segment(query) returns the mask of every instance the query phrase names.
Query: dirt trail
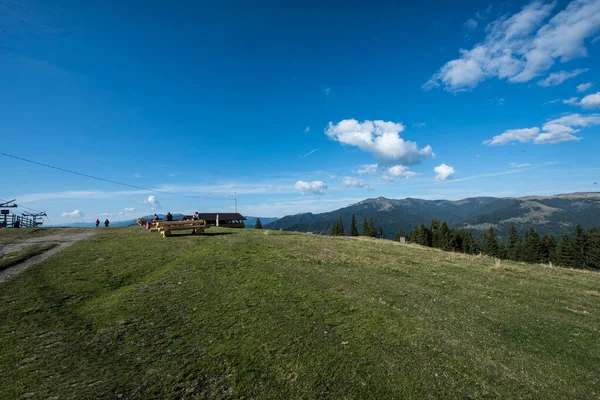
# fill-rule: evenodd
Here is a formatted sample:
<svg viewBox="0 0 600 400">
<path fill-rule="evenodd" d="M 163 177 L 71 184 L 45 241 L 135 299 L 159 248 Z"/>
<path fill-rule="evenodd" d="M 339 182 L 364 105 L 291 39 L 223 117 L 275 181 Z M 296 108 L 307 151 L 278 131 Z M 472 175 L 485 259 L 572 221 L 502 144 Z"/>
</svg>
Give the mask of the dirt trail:
<svg viewBox="0 0 600 400">
<path fill-rule="evenodd" d="M 63 250 L 67 247 L 79 241 L 84 240 L 94 235 L 96 232 L 90 229 L 85 231 L 77 232 L 61 232 L 51 235 L 34 238 L 13 243 L 0 244 L 0 256 L 9 253 L 17 251 L 29 246 L 41 244 L 50 244 L 55 243 L 59 245 L 43 253 L 28 259 L 23 262 L 8 268 L 0 272 L 0 284 L 17 275 L 28 268 L 41 262 L 53 255 Z"/>
</svg>

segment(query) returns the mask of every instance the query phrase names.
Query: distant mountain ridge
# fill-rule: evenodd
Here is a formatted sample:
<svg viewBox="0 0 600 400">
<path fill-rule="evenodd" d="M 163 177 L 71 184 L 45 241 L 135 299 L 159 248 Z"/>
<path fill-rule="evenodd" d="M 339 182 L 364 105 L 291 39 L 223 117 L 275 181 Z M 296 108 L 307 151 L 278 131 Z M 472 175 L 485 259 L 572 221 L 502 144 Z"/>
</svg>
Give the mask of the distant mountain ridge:
<svg viewBox="0 0 600 400">
<path fill-rule="evenodd" d="M 318 214 L 307 213 L 286 216 L 264 227 L 270 229 L 277 229 L 328 234 L 332 223 L 341 216 L 347 235 L 350 231 L 350 224 L 352 212 L 356 215 L 357 228 L 361 231 L 364 218 L 372 217 L 376 226 L 383 228 L 384 237 L 393 238 L 398 231 L 403 229 L 408 233 L 416 226 L 421 223 L 429 224 L 432 219 L 447 221 L 452 227 L 468 229 L 478 235 L 493 225 L 502 237 L 510 225 L 514 223 L 520 233 L 532 226 L 542 234 L 549 233 L 560 235 L 565 231 L 571 232 L 579 222 L 584 228 L 600 226 L 600 193 L 596 192 L 561 194 L 553 196 L 528 196 L 516 198 L 478 197 L 457 200 L 427 200 L 411 198 L 401 199 L 371 198 L 334 211 Z"/>
</svg>

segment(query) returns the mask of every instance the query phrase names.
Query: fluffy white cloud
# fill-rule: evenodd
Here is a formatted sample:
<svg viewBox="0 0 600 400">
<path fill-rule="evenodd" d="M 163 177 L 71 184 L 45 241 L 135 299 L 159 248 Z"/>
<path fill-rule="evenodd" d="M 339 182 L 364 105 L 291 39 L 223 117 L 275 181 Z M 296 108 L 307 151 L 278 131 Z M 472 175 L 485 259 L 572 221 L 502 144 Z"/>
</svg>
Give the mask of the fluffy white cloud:
<svg viewBox="0 0 600 400">
<path fill-rule="evenodd" d="M 562 102 L 564 104 L 572 105 L 577 103 L 579 99 L 577 97 L 573 97 L 568 99 L 563 99 Z"/>
<path fill-rule="evenodd" d="M 476 29 L 478 25 L 478 21 L 472 18 L 470 18 L 464 25 L 464 26 L 467 30 L 472 31 Z"/>
<path fill-rule="evenodd" d="M 579 104 L 584 108 L 592 109 L 593 108 L 600 108 L 600 92 L 597 92 L 597 93 L 586 96 L 581 100 Z"/>
<path fill-rule="evenodd" d="M 157 209 L 161 207 L 159 202 L 154 195 L 151 195 L 146 199 L 145 203 L 150 204 L 152 209 Z"/>
<path fill-rule="evenodd" d="M 304 195 L 305 193 L 309 192 L 318 195 L 323 195 L 328 186 L 323 181 L 317 181 L 307 182 L 299 180 L 294 185 L 295 189 Z"/>
<path fill-rule="evenodd" d="M 552 67 L 556 60 L 565 62 L 575 58 L 587 56 L 587 49 L 584 44 L 586 39 L 594 36 L 600 29 L 600 2 L 596 0 L 573 0 L 563 9 L 546 22 L 557 2 L 547 3 L 536 0 L 527 5 L 519 12 L 509 17 L 503 16 L 486 26 L 486 36 L 483 42 L 477 44 L 470 50 L 461 49 L 459 58 L 447 62 L 422 88 L 427 89 L 443 85 L 446 90 L 454 92 L 472 89 L 485 79 L 493 78 L 506 79 L 512 82 L 527 82 L 545 73 Z"/>
<path fill-rule="evenodd" d="M 600 125 L 600 115 L 596 114 L 586 115 L 583 116 L 579 114 L 569 114 L 562 117 L 547 122 L 542 126 L 543 133 L 534 139 L 534 143 L 539 144 L 549 144 L 570 141 L 576 141 L 581 140 L 581 137 L 573 135 L 581 130 L 576 128 L 579 128 Z"/>
<path fill-rule="evenodd" d="M 372 121 L 366 120 L 362 123 L 354 119 L 348 120 L 343 120 L 336 124 L 330 122 L 325 132 L 327 136 L 343 144 L 355 146 L 364 151 L 373 154 L 376 158 L 385 162 L 398 162 L 407 165 L 411 165 L 419 163 L 422 159 L 436 156 L 429 144 L 423 148 L 419 148 L 415 142 L 406 141 L 401 138 L 399 134 L 405 130 L 404 124 L 378 120 Z"/>
<path fill-rule="evenodd" d="M 560 71 L 555 73 L 551 73 L 547 78 L 538 81 L 538 85 L 544 87 L 550 87 L 559 85 L 566 80 L 577 76 L 583 73 L 588 71 L 587 67 L 586 69 L 577 69 L 571 72 L 565 71 Z"/>
<path fill-rule="evenodd" d="M 407 167 L 402 165 L 394 165 L 396 166 L 389 167 L 386 171 L 389 176 L 394 177 L 398 177 L 406 179 L 409 179 L 415 176 L 416 174 L 415 172 L 409 171 Z"/>
<path fill-rule="evenodd" d="M 63 212 L 61 215 L 61 217 L 72 218 L 80 218 L 84 216 L 84 213 L 79 210 L 75 210 L 71 212 Z"/>
<path fill-rule="evenodd" d="M 452 167 L 445 164 L 442 164 L 434 168 L 434 172 L 436 173 L 436 177 L 433 179 L 440 181 L 444 181 L 448 179 L 451 175 L 455 173 L 455 169 Z"/>
<path fill-rule="evenodd" d="M 129 208 L 125 207 L 124 210 L 125 213 L 133 212 L 136 211 L 136 208 Z"/>
<path fill-rule="evenodd" d="M 363 188 L 370 191 L 374 189 L 374 187 L 363 179 L 348 177 L 344 177 L 342 181 L 342 185 L 346 187 L 352 187 Z"/>
<path fill-rule="evenodd" d="M 484 144 L 493 145 L 503 145 L 514 141 L 525 142 L 529 142 L 535 138 L 540 132 L 540 128 L 535 127 L 531 128 L 508 130 L 501 134 L 493 137 L 491 140 L 484 141 Z"/>
<path fill-rule="evenodd" d="M 366 174 L 374 174 L 376 173 L 378 168 L 378 164 L 376 163 L 377 164 L 372 164 L 362 165 L 356 172 L 361 175 Z"/>
<path fill-rule="evenodd" d="M 588 83 L 584 83 L 579 85 L 578 84 L 576 88 L 578 93 L 582 93 L 586 91 L 592 87 L 594 83 L 590 82 L 586 82 Z"/>
<path fill-rule="evenodd" d="M 543 125 L 541 131 L 538 127 L 524 129 L 510 130 L 489 140 L 483 142 L 486 144 L 493 145 L 503 145 L 514 141 L 525 142 L 532 142 L 536 144 L 552 144 L 570 141 L 577 141 L 582 139 L 574 134 L 579 132 L 581 128 L 600 125 L 600 114 L 581 115 L 574 113 L 547 122 Z"/>
</svg>

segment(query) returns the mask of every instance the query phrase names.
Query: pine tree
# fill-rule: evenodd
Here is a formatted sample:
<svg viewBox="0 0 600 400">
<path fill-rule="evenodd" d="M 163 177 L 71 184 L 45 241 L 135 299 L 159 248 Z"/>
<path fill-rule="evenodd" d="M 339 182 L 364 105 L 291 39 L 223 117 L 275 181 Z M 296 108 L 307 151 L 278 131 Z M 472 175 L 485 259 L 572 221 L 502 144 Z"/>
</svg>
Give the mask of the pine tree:
<svg viewBox="0 0 600 400">
<path fill-rule="evenodd" d="M 331 236 L 337 236 L 339 231 L 338 222 L 333 220 L 330 235 Z"/>
<path fill-rule="evenodd" d="M 583 229 L 579 223 L 576 227 L 575 237 L 573 243 L 574 266 L 577 268 L 586 268 L 586 262 L 587 244 L 588 240 L 587 233 Z"/>
<path fill-rule="evenodd" d="M 376 237 L 376 229 L 374 223 L 372 215 L 369 220 L 369 236 L 372 237 Z"/>
<path fill-rule="evenodd" d="M 548 234 L 543 236 L 542 243 L 542 258 L 541 263 L 547 263 L 552 262 L 553 264 L 557 264 L 557 258 L 556 254 L 557 242 L 555 238 L 552 234 Z"/>
<path fill-rule="evenodd" d="M 366 215 L 364 218 L 362 230 L 362 236 L 370 236 L 369 231 L 369 224 L 367 220 Z"/>
<path fill-rule="evenodd" d="M 383 238 L 383 233 L 384 235 L 382 227 L 379 227 L 377 231 L 377 235 L 379 238 Z"/>
<path fill-rule="evenodd" d="M 493 228 L 494 227 L 490 227 L 488 231 L 484 235 L 482 246 L 482 251 L 483 253 L 493 257 L 498 257 L 499 253 L 499 248 L 495 232 Z"/>
<path fill-rule="evenodd" d="M 442 242 L 440 232 L 440 222 L 435 219 L 431 221 L 430 225 L 429 230 L 431 234 L 431 246 L 435 248 L 442 248 Z"/>
<path fill-rule="evenodd" d="M 590 229 L 587 234 L 588 234 L 588 238 L 586 258 L 586 265 L 590 268 L 596 269 L 600 269 L 600 229 Z"/>
<path fill-rule="evenodd" d="M 259 218 L 257 218 L 256 221 L 255 225 L 255 229 L 262 229 L 262 224 Z"/>
<path fill-rule="evenodd" d="M 345 236 L 345 231 L 342 218 L 343 217 L 339 216 L 338 223 L 338 231 L 337 229 L 338 236 Z"/>
<path fill-rule="evenodd" d="M 454 234 L 445 221 L 440 225 L 439 233 L 440 243 L 440 248 L 446 251 L 452 251 L 455 249 L 455 245 Z"/>
<path fill-rule="evenodd" d="M 538 234 L 532 226 L 525 234 L 525 238 L 523 250 L 523 261 L 530 263 L 537 263 L 541 262 L 541 242 Z"/>
<path fill-rule="evenodd" d="M 513 225 L 511 225 L 508 232 L 507 249 L 507 253 L 508 259 L 515 261 L 519 261 L 521 258 L 520 252 L 521 248 L 521 239 L 518 234 L 516 227 Z"/>
<path fill-rule="evenodd" d="M 356 214 L 352 213 L 351 224 L 351 230 L 350 235 L 353 236 L 359 236 L 358 231 L 356 226 L 355 215 Z"/>
<path fill-rule="evenodd" d="M 565 232 L 561 238 L 558 245 L 557 250 L 557 256 L 558 262 L 561 266 L 571 268 L 575 266 L 574 261 L 574 251 L 572 242 L 569 234 Z"/>
</svg>

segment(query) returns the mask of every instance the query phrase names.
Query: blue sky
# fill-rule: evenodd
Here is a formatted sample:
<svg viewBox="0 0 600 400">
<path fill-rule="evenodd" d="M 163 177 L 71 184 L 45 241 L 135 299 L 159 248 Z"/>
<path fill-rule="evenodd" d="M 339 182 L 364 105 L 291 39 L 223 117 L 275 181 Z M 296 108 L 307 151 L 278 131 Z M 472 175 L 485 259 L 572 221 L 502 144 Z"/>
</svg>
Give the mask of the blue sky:
<svg viewBox="0 0 600 400">
<path fill-rule="evenodd" d="M 238 193 L 239 211 L 247 215 L 271 216 L 332 210 L 370 197 L 456 199 L 473 196 L 514 196 L 598 190 L 600 127 L 600 1 L 506 2 L 502 3 L 421 1 L 417 6 L 411 2 L 308 1 L 206 2 L 105 2 L 0 0 L 0 125 L 2 152 L 151 190 L 127 188 L 0 156 L 4 180 L 0 197 L 37 210 L 46 210 L 53 224 L 109 218 L 119 220 L 155 212 L 232 211 L 234 190 Z"/>
</svg>

